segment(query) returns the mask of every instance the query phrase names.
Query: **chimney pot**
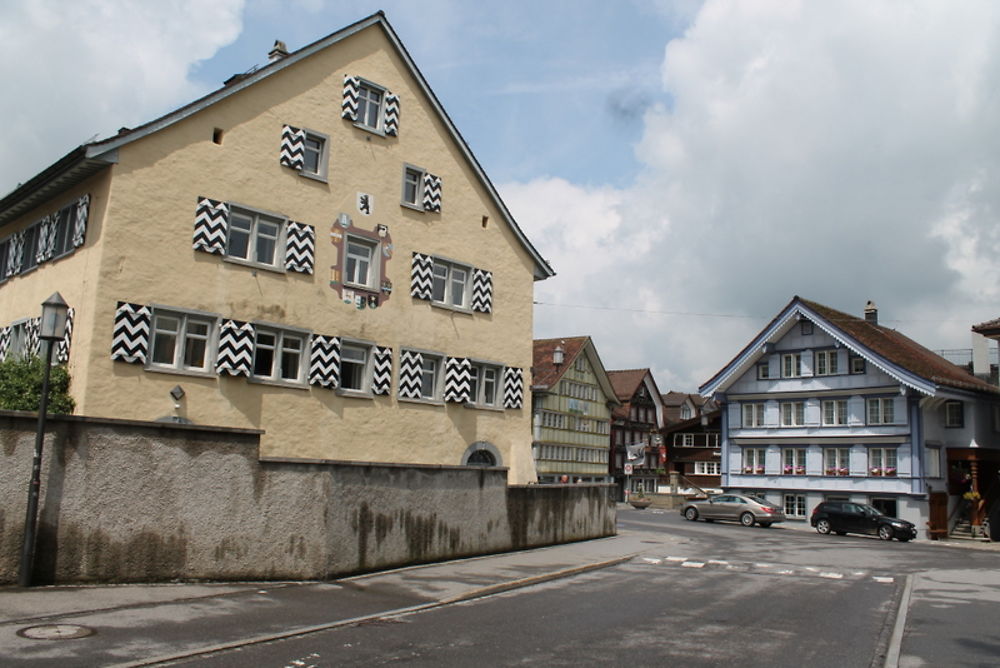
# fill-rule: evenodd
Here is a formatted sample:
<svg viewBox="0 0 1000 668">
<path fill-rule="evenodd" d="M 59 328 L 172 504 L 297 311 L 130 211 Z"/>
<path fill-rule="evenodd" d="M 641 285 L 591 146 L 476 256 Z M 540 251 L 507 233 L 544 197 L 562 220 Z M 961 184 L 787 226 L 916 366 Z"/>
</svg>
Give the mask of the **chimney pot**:
<svg viewBox="0 0 1000 668">
<path fill-rule="evenodd" d="M 866 304 L 864 310 L 864 317 L 866 321 L 874 325 L 878 325 L 878 309 L 873 301 L 869 300 Z"/>
<path fill-rule="evenodd" d="M 284 42 L 280 40 L 275 40 L 274 46 L 268 55 L 269 61 L 273 63 L 288 55 L 288 51 Z"/>
<path fill-rule="evenodd" d="M 557 366 L 561 365 L 564 361 L 564 350 L 561 345 L 557 345 L 553 352 L 553 364 Z"/>
</svg>

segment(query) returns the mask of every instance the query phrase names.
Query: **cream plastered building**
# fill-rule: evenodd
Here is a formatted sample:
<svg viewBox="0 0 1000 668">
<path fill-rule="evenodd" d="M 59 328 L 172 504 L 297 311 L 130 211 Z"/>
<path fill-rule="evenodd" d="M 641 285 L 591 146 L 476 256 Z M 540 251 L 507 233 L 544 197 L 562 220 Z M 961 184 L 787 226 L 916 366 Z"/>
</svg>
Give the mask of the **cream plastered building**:
<svg viewBox="0 0 1000 668">
<path fill-rule="evenodd" d="M 144 420 L 162 419 L 262 429 L 261 456 L 429 465 L 493 465 L 507 467 L 511 484 L 535 481 L 528 386 L 532 356 L 532 284 L 554 273 L 523 234 L 381 12 L 290 54 L 277 42 L 267 65 L 230 79 L 220 90 L 145 125 L 78 148 L 0 200 L 0 356 L 37 352 L 37 320 L 42 300 L 58 290 L 72 309 L 72 330 L 57 355 L 68 362 L 78 414 Z"/>
</svg>

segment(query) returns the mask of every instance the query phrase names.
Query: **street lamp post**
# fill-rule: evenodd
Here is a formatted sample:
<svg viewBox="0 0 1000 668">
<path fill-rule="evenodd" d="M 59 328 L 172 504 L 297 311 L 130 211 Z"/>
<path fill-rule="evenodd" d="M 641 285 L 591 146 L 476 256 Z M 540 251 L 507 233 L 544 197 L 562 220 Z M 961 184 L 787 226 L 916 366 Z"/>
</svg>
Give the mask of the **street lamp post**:
<svg viewBox="0 0 1000 668">
<path fill-rule="evenodd" d="M 42 313 L 39 330 L 39 340 L 45 342 L 45 359 L 43 369 L 43 382 L 39 408 L 31 478 L 29 485 L 22 551 L 18 584 L 23 587 L 30 587 L 34 558 L 42 457 L 49 393 L 49 382 L 53 347 L 65 336 L 68 306 L 57 291 L 42 303 Z"/>
</svg>

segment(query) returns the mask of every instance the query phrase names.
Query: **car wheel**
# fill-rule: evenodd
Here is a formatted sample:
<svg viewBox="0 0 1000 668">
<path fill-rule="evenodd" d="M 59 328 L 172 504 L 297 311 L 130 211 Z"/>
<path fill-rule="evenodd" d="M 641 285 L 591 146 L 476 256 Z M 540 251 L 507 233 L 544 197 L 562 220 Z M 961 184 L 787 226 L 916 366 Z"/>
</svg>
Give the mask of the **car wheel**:
<svg viewBox="0 0 1000 668">
<path fill-rule="evenodd" d="M 884 541 L 890 541 L 893 537 L 893 532 L 890 526 L 882 524 L 878 529 L 878 538 Z"/>
<path fill-rule="evenodd" d="M 760 527 L 766 528 L 770 527 L 772 523 L 770 522 L 760 522 L 758 523 Z"/>
<path fill-rule="evenodd" d="M 698 519 L 698 510 L 692 507 L 690 507 L 685 510 L 684 517 L 689 521 L 694 521 Z"/>
<path fill-rule="evenodd" d="M 740 522 L 743 526 L 750 527 L 754 525 L 755 519 L 752 513 L 748 512 L 744 512 L 740 517 Z"/>
<path fill-rule="evenodd" d="M 816 527 L 818 533 L 826 535 L 830 533 L 831 529 L 829 520 L 825 519 L 821 519 L 817 522 Z"/>
</svg>

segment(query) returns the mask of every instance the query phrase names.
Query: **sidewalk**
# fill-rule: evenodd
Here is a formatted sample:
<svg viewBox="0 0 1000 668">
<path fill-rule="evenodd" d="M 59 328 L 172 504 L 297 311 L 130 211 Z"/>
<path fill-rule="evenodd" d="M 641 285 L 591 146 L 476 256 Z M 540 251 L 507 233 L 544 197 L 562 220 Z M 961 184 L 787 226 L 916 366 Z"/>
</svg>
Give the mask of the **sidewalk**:
<svg viewBox="0 0 1000 668">
<path fill-rule="evenodd" d="M 256 642 L 262 642 L 371 619 L 405 611 L 428 608 L 517 588 L 627 561 L 644 552 L 671 543 L 670 537 L 626 532 L 613 537 L 536 549 L 405 568 L 327 582 L 292 582 L 41 587 L 0 589 L 0 665 L 110 666 L 142 666 Z"/>
</svg>

